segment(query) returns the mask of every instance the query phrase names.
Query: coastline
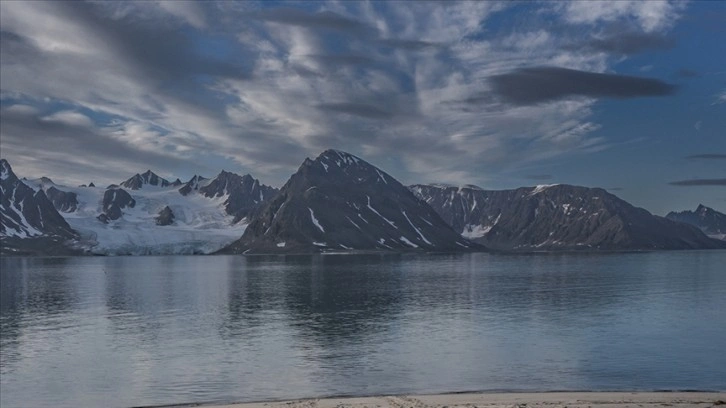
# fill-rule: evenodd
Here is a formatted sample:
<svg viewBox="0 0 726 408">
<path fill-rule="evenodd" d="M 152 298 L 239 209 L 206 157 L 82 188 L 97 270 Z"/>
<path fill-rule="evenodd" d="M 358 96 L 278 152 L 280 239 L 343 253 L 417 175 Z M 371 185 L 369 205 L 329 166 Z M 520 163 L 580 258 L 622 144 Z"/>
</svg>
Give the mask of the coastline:
<svg viewBox="0 0 726 408">
<path fill-rule="evenodd" d="M 367 397 L 339 397 L 260 402 L 221 404 L 206 404 L 174 405 L 168 407 L 180 407 L 203 406 L 207 408 L 367 408 L 484 408 L 530 408 L 534 407 L 591 408 L 595 407 L 624 408 L 701 407 L 705 408 L 726 406 L 726 392 L 675 391 L 677 392 L 543 392 L 521 393 L 456 393 L 425 395 L 375 396 Z"/>
</svg>

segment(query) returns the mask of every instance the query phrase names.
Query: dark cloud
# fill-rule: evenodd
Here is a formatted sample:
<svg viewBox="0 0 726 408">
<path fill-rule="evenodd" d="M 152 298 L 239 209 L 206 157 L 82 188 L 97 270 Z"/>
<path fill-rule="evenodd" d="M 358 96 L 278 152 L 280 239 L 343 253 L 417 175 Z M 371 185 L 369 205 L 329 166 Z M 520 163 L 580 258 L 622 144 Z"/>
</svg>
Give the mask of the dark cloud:
<svg viewBox="0 0 726 408">
<path fill-rule="evenodd" d="M 592 38 L 580 43 L 576 43 L 565 46 L 565 49 L 574 50 L 579 50 L 589 52 L 601 52 L 625 55 L 631 55 L 650 50 L 666 50 L 675 47 L 675 39 L 655 33 L 629 32 L 623 32 L 621 33 L 614 33 L 602 38 Z"/>
<path fill-rule="evenodd" d="M 687 159 L 719 159 L 723 160 L 726 159 L 726 154 L 696 154 L 694 155 L 686 156 Z"/>
<path fill-rule="evenodd" d="M 674 74 L 677 76 L 683 78 L 694 78 L 702 76 L 697 72 L 689 69 L 684 68 L 679 70 Z"/>
<path fill-rule="evenodd" d="M 721 179 L 696 179 L 684 180 L 669 182 L 668 185 L 681 186 L 726 186 L 726 178 Z"/>
<path fill-rule="evenodd" d="M 391 119 L 394 115 L 392 112 L 383 110 L 375 106 L 359 103 L 328 103 L 326 104 L 322 104 L 315 106 L 319 109 L 323 111 L 349 114 L 370 119 Z"/>
<path fill-rule="evenodd" d="M 301 10 L 289 8 L 278 8 L 251 13 L 250 16 L 259 20 L 314 29 L 324 29 L 333 30 L 353 35 L 377 35 L 377 30 L 370 26 L 355 19 L 349 18 L 330 11 L 325 11 L 311 14 Z"/>
<path fill-rule="evenodd" d="M 533 175 L 529 175 L 525 176 L 526 179 L 535 180 L 549 180 L 553 178 L 553 176 L 549 174 L 535 174 Z"/>
<path fill-rule="evenodd" d="M 116 17 L 100 3 L 90 3 L 79 1 L 72 2 L 59 2 L 60 11 L 71 21 L 84 27 L 103 40 L 119 59 L 131 65 L 151 78 L 164 83 L 180 80 L 188 80 L 200 75 L 241 79 L 250 79 L 250 69 L 241 63 L 213 58 L 198 52 L 200 48 L 185 31 L 174 25 L 166 22 L 135 19 L 130 16 Z"/>
<path fill-rule="evenodd" d="M 627 98 L 672 95 L 676 90 L 676 86 L 655 79 L 621 75 L 596 73 L 557 67 L 533 67 L 519 69 L 508 73 L 489 77 L 489 81 L 495 94 L 505 102 L 517 105 L 531 105 L 561 99 L 572 96 Z"/>
</svg>

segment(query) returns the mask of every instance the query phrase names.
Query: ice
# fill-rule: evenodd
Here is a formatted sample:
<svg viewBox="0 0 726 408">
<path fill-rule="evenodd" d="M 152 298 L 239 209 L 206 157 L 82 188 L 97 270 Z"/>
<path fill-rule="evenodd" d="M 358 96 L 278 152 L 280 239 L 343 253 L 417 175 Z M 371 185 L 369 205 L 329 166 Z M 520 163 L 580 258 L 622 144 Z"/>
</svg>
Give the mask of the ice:
<svg viewBox="0 0 726 408">
<path fill-rule="evenodd" d="M 286 246 L 286 242 L 279 242 L 281 243 L 277 243 L 276 246 L 282 248 Z"/>
</svg>

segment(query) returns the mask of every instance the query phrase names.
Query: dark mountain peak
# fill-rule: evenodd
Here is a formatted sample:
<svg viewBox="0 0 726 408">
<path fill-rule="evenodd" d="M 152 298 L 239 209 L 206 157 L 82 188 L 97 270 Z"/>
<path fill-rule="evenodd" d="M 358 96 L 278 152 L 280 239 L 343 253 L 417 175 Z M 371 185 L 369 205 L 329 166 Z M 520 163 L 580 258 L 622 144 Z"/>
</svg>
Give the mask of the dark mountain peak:
<svg viewBox="0 0 726 408">
<path fill-rule="evenodd" d="M 174 187 L 178 187 L 182 185 L 184 183 L 178 178 L 175 179 L 170 185 Z"/>
<path fill-rule="evenodd" d="M 77 234 L 57 211 L 42 188 L 36 191 L 17 178 L 9 164 L 6 160 L 0 159 L 0 215 L 0 236 L 16 239 L 46 237 L 57 237 L 63 240 L 77 238 Z"/>
<path fill-rule="evenodd" d="M 88 184 L 88 187 L 95 187 L 95 184 L 92 182 Z"/>
<path fill-rule="evenodd" d="M 288 182 L 293 181 L 293 178 L 302 178 L 314 184 L 320 182 L 328 184 L 343 185 L 353 184 L 358 185 L 364 184 L 375 185 L 387 185 L 389 182 L 397 186 L 403 186 L 388 174 L 362 159 L 351 154 L 338 150 L 332 149 L 328 149 L 313 160 L 307 158 L 300 167 L 297 173 Z M 296 182 L 295 185 L 301 185 L 305 183 Z"/>
<path fill-rule="evenodd" d="M 336 250 L 359 250 L 448 251 L 463 250 L 475 246 L 459 236 L 427 205 L 418 199 L 396 180 L 381 170 L 359 158 L 344 152 L 330 149 L 324 152 L 314 160 L 306 159 L 297 171 L 276 195 L 253 214 L 251 221 L 242 238 L 228 248 L 228 252 L 316 252 Z"/>
<path fill-rule="evenodd" d="M 137 190 L 143 188 L 144 185 L 149 185 L 162 187 L 166 187 L 170 185 L 169 181 L 159 176 L 150 170 L 148 170 L 142 174 L 136 174 L 130 178 L 125 181 L 121 183 L 121 186 L 128 188 L 132 190 Z"/>
<path fill-rule="evenodd" d="M 6 159 L 0 159 L 0 180 L 18 180 L 17 176 L 14 173 L 9 163 Z"/>
<path fill-rule="evenodd" d="M 671 212 L 666 215 L 666 218 L 675 221 L 692 225 L 698 227 L 705 233 L 713 237 L 721 239 L 726 239 L 726 215 L 702 204 L 699 204 L 695 211 L 691 211 L 687 210 L 679 212 Z"/>
<path fill-rule="evenodd" d="M 73 192 L 69 192 L 63 191 L 51 185 L 45 192 L 47 197 L 53 204 L 56 210 L 68 213 L 76 211 L 78 204 L 77 194 Z"/>
<path fill-rule="evenodd" d="M 229 172 L 222 170 L 216 177 L 198 188 L 199 193 L 208 198 L 222 197 L 226 196 L 225 205 L 225 211 L 229 214 L 234 216 L 235 223 L 248 216 L 251 211 L 257 208 L 265 201 L 271 198 L 277 193 L 277 189 L 262 184 L 256 179 L 248 174 L 241 176 L 235 173 Z M 183 195 L 185 193 L 180 190 Z"/>
<path fill-rule="evenodd" d="M 200 183 L 208 179 L 206 178 L 195 174 L 192 178 L 188 181 L 178 190 L 181 194 L 185 196 L 189 194 L 193 191 L 197 191 L 200 187 Z"/>
</svg>

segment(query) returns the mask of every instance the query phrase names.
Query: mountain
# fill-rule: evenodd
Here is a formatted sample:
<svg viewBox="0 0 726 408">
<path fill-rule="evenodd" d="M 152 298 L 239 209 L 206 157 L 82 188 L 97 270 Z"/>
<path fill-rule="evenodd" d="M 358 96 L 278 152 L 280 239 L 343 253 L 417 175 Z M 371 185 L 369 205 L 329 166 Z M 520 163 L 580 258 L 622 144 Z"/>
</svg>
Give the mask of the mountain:
<svg viewBox="0 0 726 408">
<path fill-rule="evenodd" d="M 54 186 L 51 186 L 45 190 L 45 193 L 50 200 L 54 206 L 58 211 L 67 213 L 75 211 L 78 205 L 77 193 L 63 191 L 59 189 Z"/>
<path fill-rule="evenodd" d="M 30 254 L 45 250 L 46 253 L 57 254 L 65 253 L 65 242 L 77 238 L 78 235 L 58 212 L 51 201 L 42 189 L 35 190 L 20 180 L 14 173 L 10 165 L 5 159 L 0 159 L 0 236 L 2 253 L 19 253 Z"/>
<path fill-rule="evenodd" d="M 209 180 L 201 176 L 195 175 L 179 189 L 179 193 L 185 196 L 189 194 L 193 191 L 197 191 L 202 183 Z"/>
<path fill-rule="evenodd" d="M 279 190 L 262 184 L 256 179 L 249 175 L 240 176 L 234 173 L 221 171 L 218 176 L 206 183 L 198 187 L 198 192 L 208 198 L 214 198 L 225 197 L 224 206 L 226 213 L 234 216 L 235 223 L 246 217 L 255 209 L 263 203 L 276 195 Z"/>
<path fill-rule="evenodd" d="M 145 185 L 161 187 L 166 187 L 172 185 L 169 181 L 157 175 L 150 170 L 148 170 L 142 174 L 136 174 L 130 178 L 125 181 L 121 183 L 121 186 L 132 190 L 137 190 L 143 188 Z"/>
<path fill-rule="evenodd" d="M 134 208 L 136 202 L 128 192 L 121 188 L 109 188 L 104 193 L 101 203 L 103 212 L 96 218 L 104 223 L 122 218 L 124 208 Z"/>
<path fill-rule="evenodd" d="M 691 211 L 671 212 L 666 215 L 668 219 L 693 225 L 701 229 L 706 234 L 714 238 L 726 240 L 726 215 L 713 209 L 700 204 L 695 211 Z"/>
<path fill-rule="evenodd" d="M 440 216 L 462 236 L 494 249 L 507 250 L 557 250 L 594 249 L 617 250 L 717 248 L 724 247 L 718 242 L 707 237 L 696 228 L 653 215 L 643 209 L 635 207 L 602 189 L 565 185 L 545 185 L 498 191 L 489 191 L 471 187 L 460 188 L 435 185 L 412 185 L 411 191 L 434 208 Z"/>
<path fill-rule="evenodd" d="M 252 214 L 250 223 L 242 237 L 221 252 L 228 253 L 304 253 L 349 250 L 443 251 L 465 250 L 475 246 L 459 236 L 425 203 L 415 197 L 408 189 L 386 173 L 356 156 L 336 150 L 326 150 L 314 160 L 306 159 L 277 195 Z"/>
</svg>

